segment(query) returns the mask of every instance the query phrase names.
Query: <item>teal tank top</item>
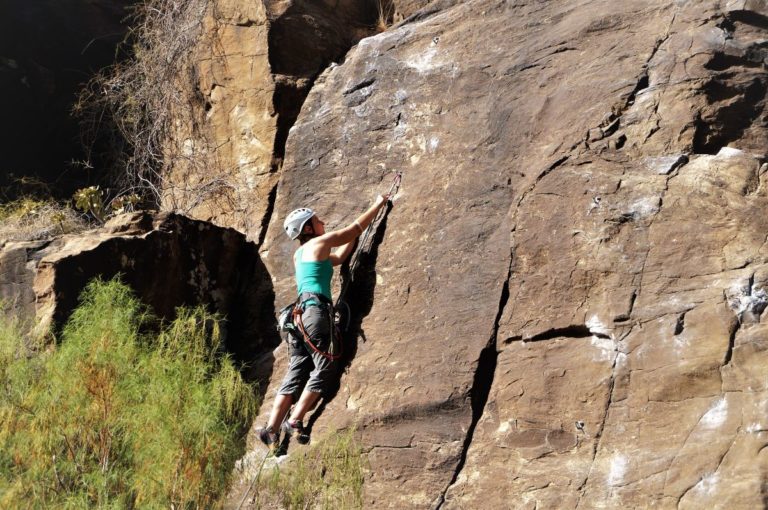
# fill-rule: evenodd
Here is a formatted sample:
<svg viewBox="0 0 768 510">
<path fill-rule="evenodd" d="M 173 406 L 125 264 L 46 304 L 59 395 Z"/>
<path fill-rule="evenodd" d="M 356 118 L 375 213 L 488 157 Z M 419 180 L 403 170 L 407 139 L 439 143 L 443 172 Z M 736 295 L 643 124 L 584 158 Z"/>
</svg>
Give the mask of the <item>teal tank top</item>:
<svg viewBox="0 0 768 510">
<path fill-rule="evenodd" d="M 301 260 L 303 247 L 296 251 L 295 260 L 296 279 L 298 294 L 299 296 L 304 292 L 308 292 L 320 294 L 332 301 L 331 292 L 331 282 L 333 274 L 333 266 L 330 260 L 305 262 Z"/>
</svg>

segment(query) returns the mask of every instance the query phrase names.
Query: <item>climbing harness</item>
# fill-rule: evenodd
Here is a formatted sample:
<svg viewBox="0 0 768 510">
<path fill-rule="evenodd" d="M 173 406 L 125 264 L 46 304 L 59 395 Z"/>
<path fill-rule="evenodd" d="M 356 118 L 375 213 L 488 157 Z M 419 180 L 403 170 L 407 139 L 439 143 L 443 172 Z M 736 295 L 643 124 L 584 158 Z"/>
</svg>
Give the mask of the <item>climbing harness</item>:
<svg viewBox="0 0 768 510">
<path fill-rule="evenodd" d="M 320 294 L 305 292 L 300 295 L 293 309 L 292 315 L 294 324 L 300 334 L 303 341 L 308 346 L 315 352 L 332 361 L 339 359 L 343 353 L 343 347 L 341 341 L 341 335 L 334 320 L 335 313 L 333 303 Z M 327 319 L 330 338 L 328 352 L 324 351 L 317 347 L 305 329 L 302 316 L 305 309 L 311 306 L 315 306 L 321 309 Z M 338 353 L 333 353 L 335 342 L 338 342 L 339 348 Z M 311 305 L 306 303 L 310 301 L 314 302 Z"/>
<path fill-rule="evenodd" d="M 369 241 L 381 222 L 388 213 L 389 207 L 384 207 L 378 211 L 374 219 L 362 234 L 357 249 L 353 255 L 349 265 L 348 273 L 349 277 L 340 284 L 340 291 L 335 306 L 336 310 L 342 311 L 337 321 L 343 325 L 342 329 L 345 331 L 349 328 L 350 310 L 349 306 L 344 299 L 350 284 L 354 279 L 354 275 L 359 264 L 360 255 L 363 253 L 368 253 L 371 247 Z M 399 191 L 402 181 L 402 171 L 396 171 L 391 185 L 387 195 L 390 201 Z M 341 273 L 339 273 L 339 278 L 341 282 Z"/>
<path fill-rule="evenodd" d="M 286 332 L 293 335 L 296 331 L 296 326 L 293 320 L 293 310 L 297 302 L 294 302 L 281 309 L 278 315 L 278 325 L 277 327 L 278 331 Z"/>
<path fill-rule="evenodd" d="M 333 303 L 323 295 L 304 291 L 295 302 L 283 308 L 280 312 L 278 322 L 278 331 L 286 333 L 285 341 L 293 348 L 301 348 L 302 343 L 318 354 L 332 361 L 342 358 L 343 350 L 340 331 L 334 319 L 335 315 Z M 327 319 L 330 339 L 327 353 L 318 347 L 306 331 L 303 319 L 303 312 L 310 306 L 318 307 Z M 337 343 L 339 347 L 338 352 L 334 352 L 334 347 Z"/>
</svg>

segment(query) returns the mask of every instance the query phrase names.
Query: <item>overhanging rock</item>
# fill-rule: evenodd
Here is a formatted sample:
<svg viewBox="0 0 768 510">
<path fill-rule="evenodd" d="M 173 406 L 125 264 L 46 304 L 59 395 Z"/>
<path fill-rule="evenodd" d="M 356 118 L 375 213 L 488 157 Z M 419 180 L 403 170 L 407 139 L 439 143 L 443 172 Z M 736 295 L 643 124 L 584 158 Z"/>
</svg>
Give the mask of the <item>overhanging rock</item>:
<svg viewBox="0 0 768 510">
<path fill-rule="evenodd" d="M 228 348 L 237 358 L 250 359 L 259 352 L 269 350 L 279 338 L 274 335 L 273 293 L 271 280 L 253 244 L 239 232 L 174 214 L 153 214 L 141 212 L 119 216 L 107 223 L 103 228 L 82 234 L 62 237 L 50 241 L 29 243 L 8 243 L 0 253 L 0 294 L 20 317 L 37 320 L 37 328 L 60 327 L 77 304 L 78 296 L 86 284 L 94 278 L 110 279 L 118 274 L 160 318 L 173 318 L 176 307 L 203 304 L 226 318 L 225 327 Z"/>
</svg>

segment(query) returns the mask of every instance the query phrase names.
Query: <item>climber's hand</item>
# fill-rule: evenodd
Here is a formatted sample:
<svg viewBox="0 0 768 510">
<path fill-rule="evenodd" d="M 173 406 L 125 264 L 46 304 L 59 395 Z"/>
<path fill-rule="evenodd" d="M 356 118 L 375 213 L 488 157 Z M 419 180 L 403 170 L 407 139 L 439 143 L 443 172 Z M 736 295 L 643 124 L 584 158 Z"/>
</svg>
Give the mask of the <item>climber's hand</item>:
<svg viewBox="0 0 768 510">
<path fill-rule="evenodd" d="M 385 194 L 383 195 L 379 195 L 376 200 L 374 206 L 378 208 L 380 208 L 387 203 L 390 199 L 390 198 L 389 194 Z"/>
</svg>

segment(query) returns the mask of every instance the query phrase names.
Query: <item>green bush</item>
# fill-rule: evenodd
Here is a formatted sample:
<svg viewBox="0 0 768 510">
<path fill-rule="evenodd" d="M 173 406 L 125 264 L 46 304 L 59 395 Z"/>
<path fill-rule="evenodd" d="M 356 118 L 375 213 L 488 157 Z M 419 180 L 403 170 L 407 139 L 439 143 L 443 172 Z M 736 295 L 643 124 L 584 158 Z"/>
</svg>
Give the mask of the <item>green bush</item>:
<svg viewBox="0 0 768 510">
<path fill-rule="evenodd" d="M 25 344 L 13 323 L 0 323 L 0 508 L 206 508 L 217 507 L 235 461 L 243 452 L 243 432 L 249 424 L 257 406 L 254 390 L 245 384 L 227 356 L 222 353 L 218 321 L 202 309 L 180 309 L 176 320 L 154 335 L 142 333 L 149 316 L 127 287 L 116 281 L 94 282 L 83 292 L 82 301 L 63 330 L 60 344 L 43 349 Z"/>
</svg>

